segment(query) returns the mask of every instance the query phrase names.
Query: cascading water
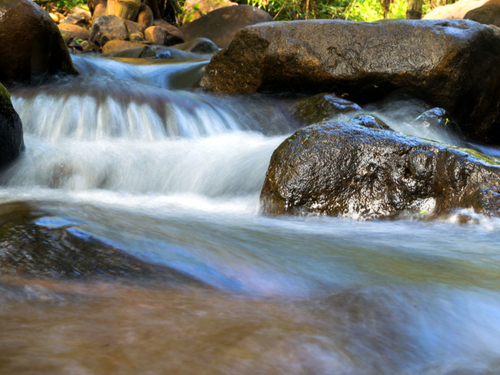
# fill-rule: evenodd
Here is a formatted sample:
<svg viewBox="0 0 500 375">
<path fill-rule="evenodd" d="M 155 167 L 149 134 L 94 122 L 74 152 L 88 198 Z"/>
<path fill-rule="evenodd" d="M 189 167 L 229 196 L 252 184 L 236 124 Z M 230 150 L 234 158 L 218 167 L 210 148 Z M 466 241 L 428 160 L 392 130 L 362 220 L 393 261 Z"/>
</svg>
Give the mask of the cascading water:
<svg viewBox="0 0 500 375">
<path fill-rule="evenodd" d="M 12 91 L 14 105 L 24 122 L 26 150 L 22 157 L 0 175 L 0 202 L 25 200 L 52 214 L 37 221 L 38 225 L 50 227 L 65 226 L 100 239 L 150 262 L 166 265 L 205 282 L 207 289 L 182 286 L 170 289 L 108 283 L 29 281 L 0 284 L 0 374 L 171 374 L 496 374 L 500 365 L 500 296 L 498 247 L 500 222 L 478 217 L 475 225 L 459 226 L 455 215 L 444 221 L 430 223 L 408 220 L 393 222 L 362 222 L 321 217 L 274 218 L 259 215 L 258 198 L 272 151 L 296 128 L 278 101 L 266 97 L 224 98 L 184 90 L 198 80 L 207 62 L 193 61 L 141 64 L 86 57 L 73 58 L 82 75 L 34 88 L 18 88 Z M 392 115 L 380 112 L 395 130 L 405 131 Z"/>
</svg>

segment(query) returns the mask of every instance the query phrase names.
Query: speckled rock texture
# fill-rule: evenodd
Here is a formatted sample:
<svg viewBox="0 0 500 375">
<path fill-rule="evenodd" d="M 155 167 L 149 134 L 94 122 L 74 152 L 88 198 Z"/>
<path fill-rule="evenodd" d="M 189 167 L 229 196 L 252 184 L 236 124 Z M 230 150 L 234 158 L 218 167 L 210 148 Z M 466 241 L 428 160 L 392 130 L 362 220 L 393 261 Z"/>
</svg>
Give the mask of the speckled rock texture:
<svg viewBox="0 0 500 375">
<path fill-rule="evenodd" d="M 487 157 L 474 151 L 455 149 L 389 131 L 371 129 L 352 124 L 336 122 L 327 122 L 303 128 L 284 141 L 273 153 L 260 198 L 262 212 L 269 214 L 315 214 L 362 219 L 390 218 L 409 213 L 421 214 L 430 219 L 449 213 L 458 208 L 473 208 L 475 212 L 489 216 L 500 216 L 500 160 Z"/>
<path fill-rule="evenodd" d="M 286 91 L 333 92 L 357 103 L 371 102 L 382 98 L 396 89 L 405 88 L 415 96 L 426 98 L 433 106 L 442 108 L 449 112 L 460 125 L 466 136 L 487 143 L 500 143 L 500 30 L 495 28 L 464 20 L 395 21 L 387 23 L 370 23 L 333 20 L 304 21 L 264 23 L 248 27 L 238 32 L 230 46 L 213 57 L 200 84 L 206 91 L 233 94 L 261 91 Z"/>
</svg>

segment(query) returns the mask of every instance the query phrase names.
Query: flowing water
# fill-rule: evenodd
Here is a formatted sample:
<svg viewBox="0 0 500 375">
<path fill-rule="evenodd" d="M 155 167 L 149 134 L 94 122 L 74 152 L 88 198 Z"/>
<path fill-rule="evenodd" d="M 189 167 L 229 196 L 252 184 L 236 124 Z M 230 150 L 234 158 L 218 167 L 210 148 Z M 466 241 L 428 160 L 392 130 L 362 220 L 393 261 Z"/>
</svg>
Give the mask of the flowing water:
<svg viewBox="0 0 500 375">
<path fill-rule="evenodd" d="M 171 267 L 203 282 L 207 287 L 147 285 L 107 281 L 65 282 L 4 277 L 0 281 L 0 374 L 464 374 L 500 374 L 500 222 L 467 213 L 473 224 L 459 225 L 457 213 L 437 222 L 426 222 L 409 216 L 406 220 L 368 222 L 322 217 L 268 217 L 259 214 L 258 198 L 272 152 L 296 127 L 279 100 L 261 96 L 241 98 L 214 97 L 185 90 L 200 78 L 206 61 L 156 62 L 149 64 L 84 57 L 73 58 L 82 75 L 76 78 L 62 78 L 45 86 L 13 89 L 13 104 L 24 122 L 26 151 L 1 177 L 0 202 L 19 201 L 33 202 L 48 215 L 36 221 L 39 226 L 69 226 L 148 261 Z M 392 120 L 409 109 L 402 105 L 380 114 L 395 130 L 430 136 L 404 122 Z M 436 141 L 454 141 L 447 134 L 431 134 Z"/>
</svg>

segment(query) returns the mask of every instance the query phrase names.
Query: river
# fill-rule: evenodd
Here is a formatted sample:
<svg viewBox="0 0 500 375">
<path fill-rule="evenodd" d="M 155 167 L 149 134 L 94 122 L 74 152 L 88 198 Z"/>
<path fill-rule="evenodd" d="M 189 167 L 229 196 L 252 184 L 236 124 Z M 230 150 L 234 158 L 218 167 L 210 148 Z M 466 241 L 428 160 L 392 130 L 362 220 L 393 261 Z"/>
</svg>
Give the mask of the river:
<svg viewBox="0 0 500 375">
<path fill-rule="evenodd" d="M 323 217 L 272 217 L 259 214 L 259 195 L 273 150 L 300 125 L 291 121 L 279 98 L 258 95 L 242 98 L 217 97 L 186 90 L 201 77 L 206 61 L 156 61 L 149 63 L 75 56 L 74 61 L 81 75 L 75 78 L 61 77 L 46 85 L 12 90 L 13 103 L 24 124 L 26 151 L 1 177 L 0 203 L 19 201 L 33 202 L 50 215 L 36 221 L 38 226 L 75 228 L 149 262 L 165 265 L 203 282 L 204 287 L 179 283 L 171 286 L 105 281 L 53 281 L 12 277 L 0 279 L 0 374 L 448 374 L 499 374 L 500 368 L 500 220 L 483 218 L 465 210 L 431 223 L 413 216 L 397 221 L 363 221 Z M 422 133 L 399 119 L 409 109 L 399 103 L 383 117 L 394 129 L 460 145 L 451 135 Z M 467 225 L 459 224 L 461 214 L 470 218 Z"/>
</svg>

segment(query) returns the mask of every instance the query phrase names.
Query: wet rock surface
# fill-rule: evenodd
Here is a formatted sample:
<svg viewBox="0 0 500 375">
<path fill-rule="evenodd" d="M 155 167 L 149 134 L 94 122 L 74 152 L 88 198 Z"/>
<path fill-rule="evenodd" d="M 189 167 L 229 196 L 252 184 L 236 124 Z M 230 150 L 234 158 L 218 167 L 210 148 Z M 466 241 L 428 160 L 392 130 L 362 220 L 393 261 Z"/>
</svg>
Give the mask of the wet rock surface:
<svg viewBox="0 0 500 375">
<path fill-rule="evenodd" d="M 368 129 L 357 125 L 335 122 L 329 122 L 302 128 L 282 143 L 273 154 L 261 194 L 261 211 L 270 214 L 318 214 L 363 219 L 372 219 L 397 216 L 408 213 L 418 213 L 429 219 L 438 217 L 459 208 L 473 208 L 475 212 L 490 216 L 498 216 L 500 212 L 500 162 L 496 159 L 488 157 L 470 150 L 464 151 L 383 130 Z"/>
<path fill-rule="evenodd" d="M 435 130 L 439 130 L 443 131 L 460 136 L 461 132 L 459 126 L 449 113 L 445 110 L 441 108 L 434 108 L 425 112 L 416 118 L 413 122 L 414 125 L 421 127 L 428 132 Z"/>
<path fill-rule="evenodd" d="M 238 33 L 229 47 L 215 55 L 207 69 L 201 85 L 208 91 L 234 94 L 261 91 L 308 90 L 312 92 L 333 91 L 338 94 L 348 94 L 348 99 L 357 103 L 363 103 L 375 101 L 400 88 L 407 88 L 414 96 L 424 98 L 436 107 L 445 108 L 461 125 L 462 131 L 469 137 L 488 143 L 500 142 L 500 105 L 500 31 L 490 27 L 466 20 L 444 21 L 396 21 L 388 23 L 366 23 L 331 20 L 315 20 L 280 23 L 267 23 L 248 27 Z"/>
<path fill-rule="evenodd" d="M 0 0 L 0 13 L 2 17 L 0 24 L 0 82 L 6 85 L 29 82 L 45 74 L 55 74 L 60 72 L 68 74 L 78 74 L 74 68 L 67 48 L 59 30 L 49 15 L 37 5 L 28 0 Z"/>
<path fill-rule="evenodd" d="M 390 127 L 381 120 L 375 116 L 367 113 L 363 113 L 354 117 L 348 121 L 349 123 L 369 128 L 384 130 L 391 130 Z"/>
<path fill-rule="evenodd" d="M 188 52 L 203 54 L 216 54 L 219 50 L 213 42 L 208 39 L 204 38 L 198 38 L 185 43 L 178 44 L 172 47 L 186 52 Z"/>
<path fill-rule="evenodd" d="M 164 266 L 147 263 L 115 247 L 105 243 L 83 230 L 38 210 L 36 205 L 23 202 L 17 202 L 0 205 L 0 274 L 19 275 L 41 278 L 56 279 L 116 279 L 132 280 L 139 279 L 146 281 L 203 285 L 199 281 L 177 271 Z"/>
<path fill-rule="evenodd" d="M 24 148 L 23 131 L 21 120 L 19 116 L 13 107 L 10 99 L 10 95 L 0 82 L 0 168 L 5 166 L 16 158 Z"/>
<path fill-rule="evenodd" d="M 273 21 L 272 17 L 264 11 L 255 7 L 244 5 L 238 5 L 217 9 L 195 20 L 184 25 L 180 29 L 184 35 L 186 42 L 199 38 L 208 38 L 220 48 L 228 47 L 231 42 L 238 31 L 248 26 L 264 22 L 269 22 Z"/>
<path fill-rule="evenodd" d="M 335 94 L 325 93 L 297 100 L 292 106 L 293 116 L 298 122 L 309 125 L 330 119 L 334 116 L 354 112 L 359 112 L 363 109 L 357 104 L 336 96 Z"/>
</svg>

